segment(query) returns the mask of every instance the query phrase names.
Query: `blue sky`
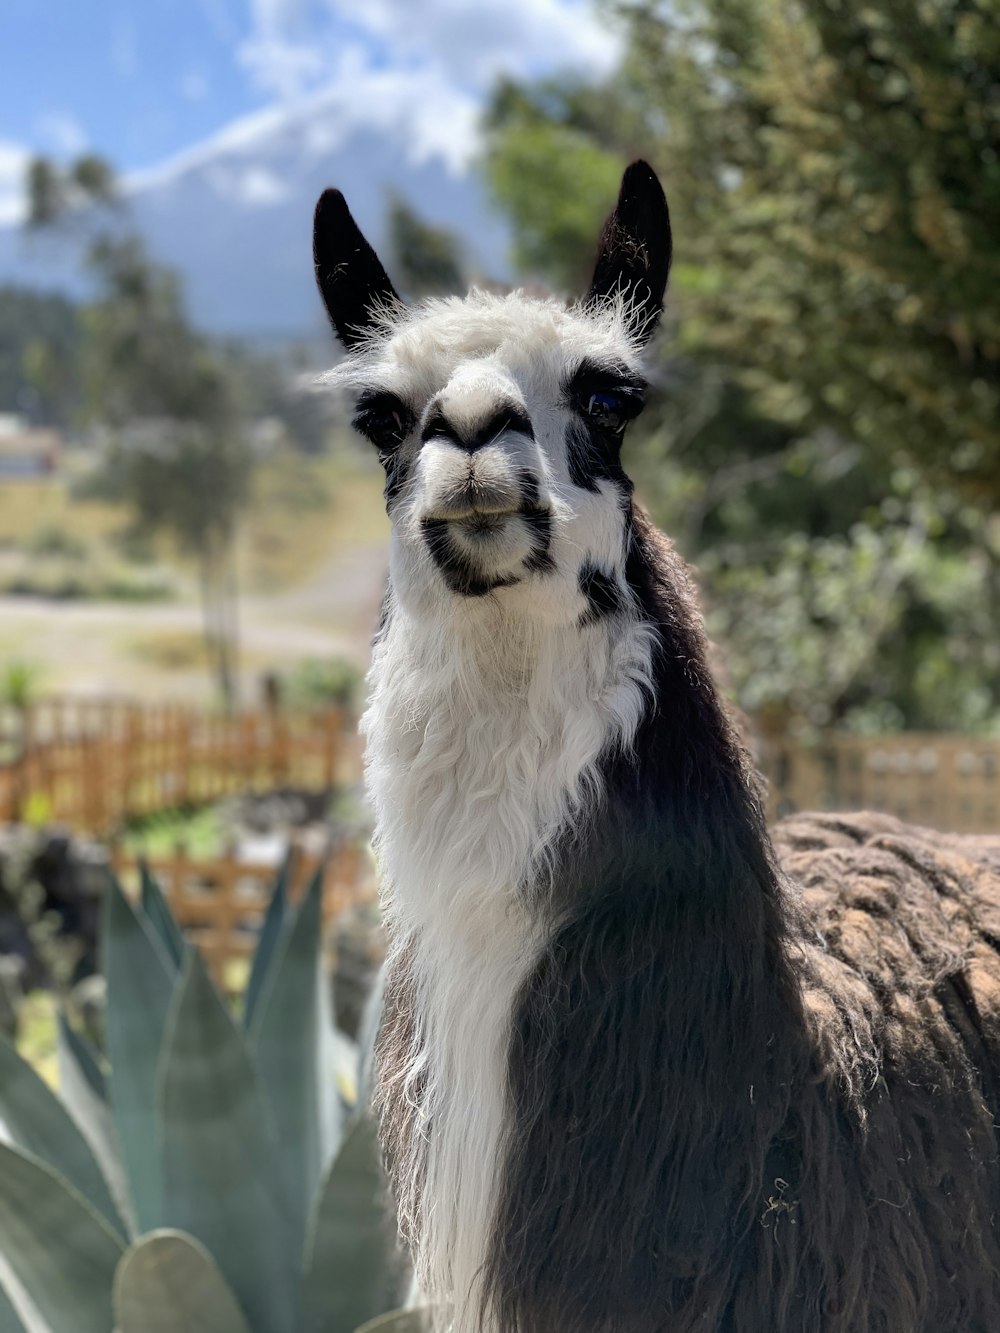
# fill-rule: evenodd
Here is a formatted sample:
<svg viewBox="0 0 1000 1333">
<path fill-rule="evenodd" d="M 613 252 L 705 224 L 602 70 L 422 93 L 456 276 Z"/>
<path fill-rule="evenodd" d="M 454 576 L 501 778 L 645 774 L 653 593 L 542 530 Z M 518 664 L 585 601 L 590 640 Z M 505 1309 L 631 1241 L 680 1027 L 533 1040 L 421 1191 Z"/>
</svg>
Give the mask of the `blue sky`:
<svg viewBox="0 0 1000 1333">
<path fill-rule="evenodd" d="M 468 134 L 475 108 L 500 71 L 527 76 L 566 66 L 597 73 L 610 67 L 617 49 L 614 35 L 602 26 L 585 0 L 0 0 L 0 222 L 17 218 L 25 160 L 32 151 L 67 157 L 92 148 L 108 157 L 127 176 L 153 169 L 244 119 L 309 98 L 335 83 L 346 97 L 369 98 L 384 88 L 428 114 L 428 101 L 441 103 L 441 133 Z"/>
</svg>

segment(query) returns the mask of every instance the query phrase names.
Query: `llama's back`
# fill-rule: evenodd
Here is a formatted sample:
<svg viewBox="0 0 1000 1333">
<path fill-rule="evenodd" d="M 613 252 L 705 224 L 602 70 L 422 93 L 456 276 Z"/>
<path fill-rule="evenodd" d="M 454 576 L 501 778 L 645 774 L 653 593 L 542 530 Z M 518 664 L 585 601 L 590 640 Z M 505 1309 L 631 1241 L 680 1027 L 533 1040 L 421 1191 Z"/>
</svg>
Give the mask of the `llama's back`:
<svg viewBox="0 0 1000 1333">
<path fill-rule="evenodd" d="M 944 836 L 871 814 L 795 816 L 778 824 L 774 839 L 782 867 L 802 892 L 801 956 L 806 1007 L 817 1053 L 817 1087 L 801 1100 L 799 1132 L 792 1134 L 771 1197 L 771 1210 L 762 1220 L 770 1238 L 757 1244 L 757 1275 L 747 1283 L 751 1310 L 768 1280 L 777 1285 L 806 1328 L 860 1333 L 971 1333 L 996 1328 L 1000 1319 L 1000 902 L 1000 838 Z"/>
</svg>

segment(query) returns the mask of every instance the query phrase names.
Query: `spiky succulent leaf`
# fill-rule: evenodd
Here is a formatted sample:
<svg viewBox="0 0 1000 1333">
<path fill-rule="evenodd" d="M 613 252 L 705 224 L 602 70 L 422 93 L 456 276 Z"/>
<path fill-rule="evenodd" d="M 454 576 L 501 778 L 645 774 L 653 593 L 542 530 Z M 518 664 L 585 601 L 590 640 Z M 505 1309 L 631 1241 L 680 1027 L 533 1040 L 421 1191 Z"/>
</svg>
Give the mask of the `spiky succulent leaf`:
<svg viewBox="0 0 1000 1333">
<path fill-rule="evenodd" d="M 28 1333 L 3 1285 L 0 1280 L 0 1333 Z"/>
<path fill-rule="evenodd" d="M 324 1180 L 312 1216 L 304 1277 L 301 1326 L 303 1333 L 325 1333 L 330 1329 L 349 1329 L 389 1309 L 399 1300 L 405 1274 L 396 1239 L 396 1225 L 382 1173 L 375 1125 L 370 1116 L 360 1116 L 353 1122 Z"/>
<path fill-rule="evenodd" d="M 327 990 L 322 954 L 322 880 L 316 875 L 272 961 L 249 1031 L 251 1048 L 282 1147 L 282 1164 L 297 1230 L 296 1250 L 302 1254 L 310 1206 L 330 1153 L 333 1136 L 339 1133 L 336 1098 L 329 1095 L 334 1086 L 334 1068 L 327 1050 L 333 1036 L 325 998 Z"/>
<path fill-rule="evenodd" d="M 141 889 L 141 905 L 147 920 L 152 927 L 174 969 L 179 970 L 182 965 L 186 946 L 182 933 L 157 881 L 144 861 L 140 865 Z"/>
<path fill-rule="evenodd" d="M 118 1212 L 125 1223 L 129 1237 L 136 1234 L 135 1218 L 119 1141 L 110 1106 L 104 1094 L 105 1081 L 90 1043 L 69 1024 L 61 1012 L 57 1021 L 57 1051 L 60 1099 L 72 1115 L 91 1148 L 107 1182 Z"/>
<path fill-rule="evenodd" d="M 119 1263 L 114 1279 L 113 1298 L 117 1333 L 251 1333 L 236 1298 L 209 1253 L 197 1240 L 180 1232 L 163 1230 L 144 1236 L 128 1250 Z"/>
<path fill-rule="evenodd" d="M 195 950 L 187 957 L 164 1048 L 159 1079 L 158 1141 L 162 1144 L 163 1223 L 193 1235 L 208 1248 L 246 1311 L 254 1333 L 287 1333 L 296 1301 L 301 1255 L 294 1241 L 298 1233 L 285 1192 L 278 1146 L 263 1094 L 244 1041 Z"/>
<path fill-rule="evenodd" d="M 145 1232 L 162 1222 L 162 1183 L 155 1145 L 156 1079 L 158 1061 L 175 983 L 171 966 L 156 935 L 133 910 L 116 881 L 111 879 L 105 896 L 103 926 L 104 968 L 107 986 L 106 1038 L 111 1067 L 110 1087 L 113 1110 L 139 1229 Z"/>
<path fill-rule="evenodd" d="M 111 1289 L 114 1272 L 125 1247 L 115 1231 L 80 1194 L 46 1164 L 17 1149 L 0 1144 L 0 1250 L 52 1333 L 108 1333 L 112 1326 Z"/>
<path fill-rule="evenodd" d="M 88 1039 L 71 1025 L 62 1011 L 57 1016 L 59 1048 L 71 1056 L 78 1074 L 84 1078 L 94 1096 L 107 1103 L 108 1099 L 107 1081 L 101 1067 L 96 1051 Z M 62 1079 L 62 1070 L 60 1065 L 60 1079 Z"/>
<path fill-rule="evenodd" d="M 127 1228 L 115 1204 L 109 1186 L 90 1146 L 77 1124 L 57 1097 L 7 1040 L 0 1036 L 0 1115 L 14 1143 L 47 1163 L 64 1177 L 105 1219 L 125 1240 Z"/>
<path fill-rule="evenodd" d="M 290 851 L 279 872 L 261 930 L 251 969 L 245 996 L 244 1025 L 249 1029 L 253 1022 L 258 1002 L 273 960 L 286 930 L 288 910 L 288 887 L 292 866 L 292 854 Z"/>
<path fill-rule="evenodd" d="M 370 1321 L 355 1330 L 355 1333 L 425 1333 L 430 1326 L 430 1312 L 422 1309 L 407 1309 L 394 1311 Z"/>
</svg>

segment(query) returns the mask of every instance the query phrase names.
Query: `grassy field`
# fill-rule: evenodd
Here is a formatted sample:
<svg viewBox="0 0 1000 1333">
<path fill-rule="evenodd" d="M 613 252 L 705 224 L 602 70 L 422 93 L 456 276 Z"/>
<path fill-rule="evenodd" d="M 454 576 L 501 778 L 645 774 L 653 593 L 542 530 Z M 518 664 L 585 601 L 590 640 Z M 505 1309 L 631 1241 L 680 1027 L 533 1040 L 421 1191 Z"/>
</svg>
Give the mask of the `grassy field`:
<svg viewBox="0 0 1000 1333">
<path fill-rule="evenodd" d="M 375 461 L 350 445 L 334 454 L 314 460 L 288 454 L 270 461 L 260 469 L 253 501 L 240 538 L 244 586 L 247 594 L 270 594 L 298 586 L 339 553 L 356 546 L 384 542 L 388 531 L 382 500 L 382 474 Z"/>
<path fill-rule="evenodd" d="M 136 544 L 121 541 L 129 519 L 124 509 L 78 497 L 68 477 L 0 485 L 0 665 L 16 660 L 32 664 L 41 691 L 96 695 L 120 694 L 209 702 L 214 692 L 204 648 L 195 568 L 175 555 L 166 539 Z M 330 454 L 314 459 L 290 452 L 276 455 L 259 466 L 252 500 L 237 536 L 241 661 L 246 697 L 255 697 L 264 673 L 286 674 L 303 660 L 345 657 L 364 663 L 381 591 L 388 531 L 381 494 L 382 475 L 376 460 L 352 442 L 342 441 Z M 145 578 L 149 571 L 165 571 L 170 596 L 149 600 L 129 596 L 128 580 Z M 34 591 L 35 596 L 1 594 L 14 586 L 19 594 Z M 65 589 L 61 597 L 43 595 L 53 588 Z"/>
<path fill-rule="evenodd" d="M 124 525 L 126 517 L 120 507 L 97 501 L 79 499 L 72 494 L 72 474 L 41 479 L 23 479 L 7 481 L 0 485 L 0 548 L 22 548 L 42 544 L 48 535 L 58 533 L 71 536 L 80 545 L 89 546 L 110 541 Z"/>
<path fill-rule="evenodd" d="M 259 465 L 252 499 L 238 537 L 242 577 L 246 593 L 274 593 L 300 583 L 340 549 L 383 537 L 385 521 L 381 498 L 382 477 L 376 463 L 351 443 L 342 442 L 334 452 L 315 459 L 288 450 Z M 73 472 L 44 479 L 24 479 L 0 485 L 0 551 L 75 561 L 105 549 L 121 558 L 123 535 L 129 527 L 129 514 L 125 507 L 77 496 L 73 492 Z M 186 568 L 162 538 L 152 547 L 158 556 Z"/>
</svg>

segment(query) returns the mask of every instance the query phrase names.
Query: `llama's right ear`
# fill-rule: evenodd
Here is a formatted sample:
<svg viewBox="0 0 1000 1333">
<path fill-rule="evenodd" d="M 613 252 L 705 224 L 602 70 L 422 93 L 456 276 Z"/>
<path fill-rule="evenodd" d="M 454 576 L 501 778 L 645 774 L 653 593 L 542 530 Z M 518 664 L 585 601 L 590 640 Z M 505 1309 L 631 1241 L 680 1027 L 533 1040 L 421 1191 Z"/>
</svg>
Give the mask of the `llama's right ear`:
<svg viewBox="0 0 1000 1333">
<path fill-rule="evenodd" d="M 320 197 L 315 211 L 313 248 L 316 278 L 328 316 L 339 339 L 347 349 L 362 341 L 380 310 L 401 302 L 373 249 L 356 224 L 340 190 L 328 189 Z"/>
<path fill-rule="evenodd" d="M 633 162 L 625 171 L 616 208 L 607 221 L 600 239 L 595 270 L 585 304 L 600 304 L 622 292 L 633 319 L 633 328 L 642 342 L 646 341 L 654 331 L 661 314 L 672 254 L 672 241 L 668 205 L 657 175 L 645 161 Z"/>
</svg>

